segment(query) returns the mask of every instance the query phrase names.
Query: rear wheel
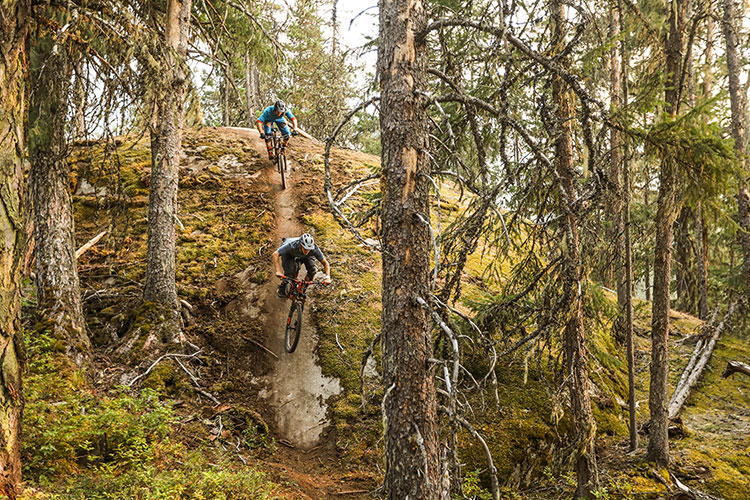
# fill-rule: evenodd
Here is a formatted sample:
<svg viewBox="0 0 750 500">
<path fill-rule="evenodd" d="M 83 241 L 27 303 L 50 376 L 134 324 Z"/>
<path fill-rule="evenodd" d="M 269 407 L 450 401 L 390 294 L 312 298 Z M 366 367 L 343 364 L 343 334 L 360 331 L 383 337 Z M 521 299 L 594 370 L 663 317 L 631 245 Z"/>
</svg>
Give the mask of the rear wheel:
<svg viewBox="0 0 750 500">
<path fill-rule="evenodd" d="M 285 350 L 289 353 L 293 353 L 297 346 L 301 332 L 302 320 L 303 304 L 299 301 L 293 301 L 292 306 L 291 304 L 287 321 L 285 333 Z"/>
</svg>

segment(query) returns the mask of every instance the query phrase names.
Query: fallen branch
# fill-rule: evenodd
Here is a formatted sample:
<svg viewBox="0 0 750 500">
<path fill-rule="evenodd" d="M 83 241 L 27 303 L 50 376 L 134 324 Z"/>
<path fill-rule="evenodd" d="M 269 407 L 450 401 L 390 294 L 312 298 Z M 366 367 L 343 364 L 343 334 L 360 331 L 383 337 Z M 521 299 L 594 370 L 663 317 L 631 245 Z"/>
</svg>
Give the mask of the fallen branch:
<svg viewBox="0 0 750 500">
<path fill-rule="evenodd" d="M 712 320 L 702 328 L 701 338 L 696 345 L 690 360 L 673 394 L 669 404 L 668 417 L 673 420 L 680 412 L 692 389 L 700 378 L 713 352 L 717 342 L 722 333 L 731 325 L 738 306 L 736 302 L 730 305 L 726 313 L 719 324 L 715 326 Z"/>
<path fill-rule="evenodd" d="M 109 232 L 105 230 L 100 233 L 90 240 L 76 251 L 75 254 L 76 259 L 80 258 L 80 256 L 91 248 Z"/>
<path fill-rule="evenodd" d="M 160 357 L 142 374 L 137 376 L 130 381 L 126 386 L 131 388 L 133 384 L 140 379 L 146 376 L 163 360 L 169 358 L 193 358 L 200 354 L 201 350 L 200 350 L 192 354 L 188 354 L 168 353 Z"/>
<path fill-rule="evenodd" d="M 750 376 L 750 365 L 742 362 L 736 361 L 729 361 L 722 375 L 723 378 L 727 378 L 733 374 L 737 372 Z"/>
<path fill-rule="evenodd" d="M 255 345 L 259 347 L 272 356 L 276 359 L 279 359 L 277 355 L 270 350 L 265 346 L 259 342 L 245 336 L 241 336 L 242 339 Z"/>
<path fill-rule="evenodd" d="M 221 404 L 213 395 L 206 391 L 201 388 L 199 383 L 197 379 L 182 363 L 179 359 L 174 359 L 178 364 L 185 372 L 190 378 L 193 384 L 195 391 L 213 401 L 215 404 L 219 405 Z"/>
<path fill-rule="evenodd" d="M 678 492 L 677 494 L 670 497 L 670 500 L 717 500 L 723 500 L 722 498 L 710 495 L 691 488 L 680 482 L 678 478 L 671 473 L 669 474 L 674 483 Z"/>
</svg>

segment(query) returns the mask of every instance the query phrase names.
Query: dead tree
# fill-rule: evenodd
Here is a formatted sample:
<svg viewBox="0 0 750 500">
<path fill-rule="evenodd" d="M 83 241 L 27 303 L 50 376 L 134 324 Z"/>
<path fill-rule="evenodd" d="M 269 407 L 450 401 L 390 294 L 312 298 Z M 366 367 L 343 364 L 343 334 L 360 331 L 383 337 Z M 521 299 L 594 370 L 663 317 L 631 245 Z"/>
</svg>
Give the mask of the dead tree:
<svg viewBox="0 0 750 500">
<path fill-rule="evenodd" d="M 738 307 L 737 303 L 732 303 L 727 312 L 718 325 L 715 324 L 716 312 L 710 322 L 705 325 L 691 357 L 676 387 L 669 404 L 668 411 L 668 419 L 674 419 L 679 414 L 692 389 L 701 377 L 709 361 L 720 336 L 731 326 Z"/>
</svg>

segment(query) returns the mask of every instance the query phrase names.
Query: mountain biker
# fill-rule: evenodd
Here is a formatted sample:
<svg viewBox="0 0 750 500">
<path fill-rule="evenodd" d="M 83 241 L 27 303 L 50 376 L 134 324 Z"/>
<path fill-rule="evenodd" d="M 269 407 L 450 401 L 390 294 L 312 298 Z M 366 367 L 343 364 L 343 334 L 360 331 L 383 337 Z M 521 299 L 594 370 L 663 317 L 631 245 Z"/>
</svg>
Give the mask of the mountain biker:
<svg viewBox="0 0 750 500">
<path fill-rule="evenodd" d="M 317 270 L 313 258 L 318 260 L 324 267 L 325 276 L 321 283 L 326 285 L 331 283 L 330 271 L 330 267 L 329 263 L 320 249 L 314 241 L 313 237 L 309 233 L 305 233 L 297 238 L 290 238 L 283 240 L 282 245 L 276 250 L 272 256 L 273 263 L 276 269 L 276 276 L 280 278 L 287 278 L 296 279 L 300 269 L 300 264 L 304 264 L 307 271 L 307 279 L 312 280 Z M 282 282 L 278 289 L 278 295 L 282 298 L 286 298 L 288 294 L 287 282 Z"/>
<path fill-rule="evenodd" d="M 273 105 L 266 108 L 257 119 L 256 126 L 260 134 L 260 138 L 265 140 L 270 161 L 274 159 L 274 153 L 272 148 L 271 135 L 272 134 L 271 123 L 275 123 L 282 135 L 282 147 L 286 147 L 290 134 L 285 118 L 290 119 L 292 126 L 292 130 L 291 134 L 296 134 L 298 125 L 296 117 L 291 112 L 283 101 L 277 100 Z"/>
</svg>

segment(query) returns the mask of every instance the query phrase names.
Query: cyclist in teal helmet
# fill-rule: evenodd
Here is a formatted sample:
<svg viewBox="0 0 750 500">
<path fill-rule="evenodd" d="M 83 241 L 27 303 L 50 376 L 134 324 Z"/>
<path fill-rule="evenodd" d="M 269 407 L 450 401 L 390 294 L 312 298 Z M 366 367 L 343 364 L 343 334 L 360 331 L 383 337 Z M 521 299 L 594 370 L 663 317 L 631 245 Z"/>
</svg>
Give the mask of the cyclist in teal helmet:
<svg viewBox="0 0 750 500">
<path fill-rule="evenodd" d="M 271 127 L 271 123 L 275 123 L 282 136 L 282 147 L 285 147 L 291 134 L 295 135 L 298 127 L 296 118 L 283 101 L 277 100 L 274 105 L 266 108 L 264 110 L 256 121 L 256 126 L 260 134 L 260 138 L 265 140 L 268 152 L 269 159 L 274 160 L 274 154 L 270 137 L 272 132 Z M 287 118 L 293 127 L 291 133 L 287 125 Z"/>
</svg>

